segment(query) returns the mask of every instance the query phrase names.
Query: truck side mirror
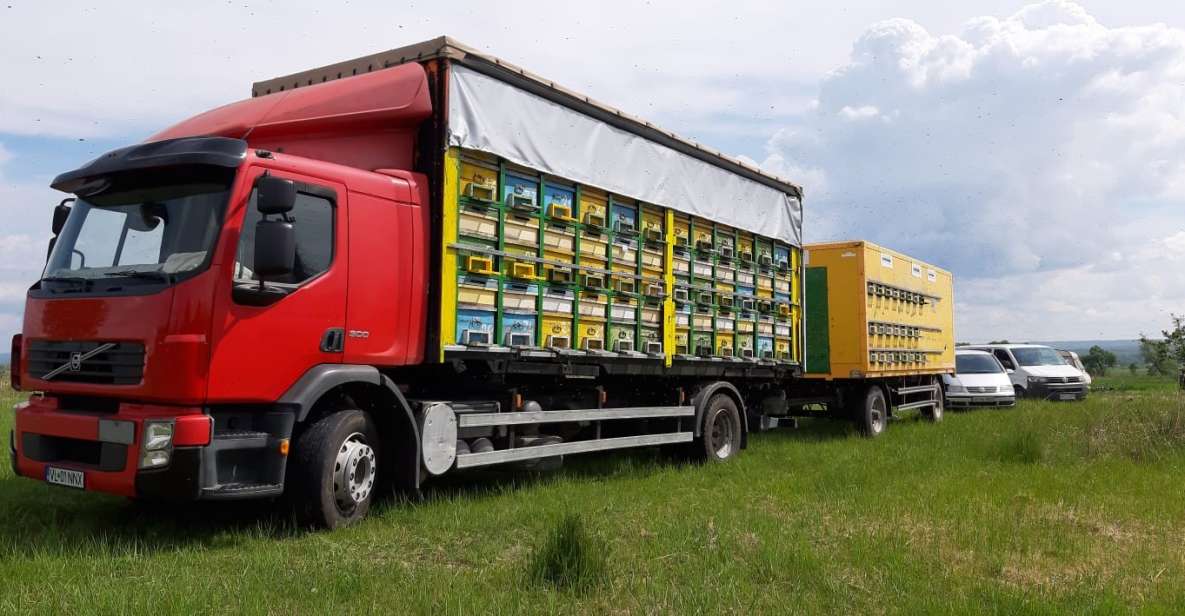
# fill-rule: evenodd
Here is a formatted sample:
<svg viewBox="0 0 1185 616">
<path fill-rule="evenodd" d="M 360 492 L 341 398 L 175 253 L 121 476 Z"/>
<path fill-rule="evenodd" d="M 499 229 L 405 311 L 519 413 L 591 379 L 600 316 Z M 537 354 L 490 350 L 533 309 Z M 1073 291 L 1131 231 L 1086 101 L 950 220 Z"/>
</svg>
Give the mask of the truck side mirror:
<svg viewBox="0 0 1185 616">
<path fill-rule="evenodd" d="M 74 201 L 73 198 L 64 200 L 55 207 L 53 214 L 51 229 L 54 236 L 58 236 L 64 227 L 71 211 L 70 203 Z"/>
<path fill-rule="evenodd" d="M 257 196 L 256 201 L 256 206 L 259 212 L 264 215 L 279 214 L 284 214 L 291 211 L 294 207 L 296 195 L 296 190 L 294 181 L 268 175 L 259 178 L 256 183 Z"/>
<path fill-rule="evenodd" d="M 295 266 L 295 233 L 293 223 L 285 220 L 262 220 L 256 223 L 254 254 L 254 271 L 261 283 L 265 280 L 279 278 L 292 273 Z"/>
</svg>

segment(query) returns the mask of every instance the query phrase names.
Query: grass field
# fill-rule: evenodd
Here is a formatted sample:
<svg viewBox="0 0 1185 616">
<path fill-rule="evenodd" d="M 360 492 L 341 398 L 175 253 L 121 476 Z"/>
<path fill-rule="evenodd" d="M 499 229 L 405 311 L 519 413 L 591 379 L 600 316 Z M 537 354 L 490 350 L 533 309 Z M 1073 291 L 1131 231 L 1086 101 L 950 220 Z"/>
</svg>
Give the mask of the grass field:
<svg viewBox="0 0 1185 616">
<path fill-rule="evenodd" d="M 76 493 L 13 477 L 5 463 L 0 480 L 0 613 L 362 612 L 459 614 L 524 612 L 607 613 L 835 612 L 856 613 L 977 612 L 1110 612 L 1133 609 L 1176 613 L 1185 603 L 1185 400 L 1168 381 L 1142 377 L 1118 377 L 1095 382 L 1103 391 L 1083 403 L 1023 403 L 1015 409 L 949 413 L 939 426 L 904 418 L 877 441 L 859 440 L 845 425 L 823 422 L 752 437 L 749 449 L 732 464 L 703 467 L 677 465 L 651 452 L 570 461 L 565 470 L 541 476 L 491 474 L 437 487 L 420 504 L 385 503 L 362 525 L 332 533 L 302 533 L 262 508 L 193 507 L 162 511 L 146 510 L 116 498 Z M 587 537 L 577 546 L 604 565 L 602 573 L 574 590 L 558 590 L 532 573 L 534 557 L 567 512 L 578 512 Z M 0 427 L 6 439 L 16 395 L 4 389 Z"/>
</svg>

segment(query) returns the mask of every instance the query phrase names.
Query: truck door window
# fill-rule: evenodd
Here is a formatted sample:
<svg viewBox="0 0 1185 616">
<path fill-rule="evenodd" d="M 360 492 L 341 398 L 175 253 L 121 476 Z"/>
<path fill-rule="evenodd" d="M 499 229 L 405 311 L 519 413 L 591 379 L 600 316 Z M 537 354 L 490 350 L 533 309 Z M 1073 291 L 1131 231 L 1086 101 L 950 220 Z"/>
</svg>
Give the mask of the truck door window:
<svg viewBox="0 0 1185 616">
<path fill-rule="evenodd" d="M 993 352 L 997 358 L 1004 367 L 1006 369 L 1014 370 L 1015 366 L 1010 357 L 1007 351 L 1000 349 L 993 350 Z"/>
<path fill-rule="evenodd" d="M 334 202 L 328 197 L 298 190 L 294 207 L 289 216 L 293 221 L 296 239 L 296 254 L 294 272 L 283 279 L 274 281 L 283 284 L 299 285 L 327 271 L 331 263 L 334 251 Z M 256 280 L 253 270 L 255 227 L 261 216 L 256 207 L 256 194 L 253 190 L 248 203 L 236 255 L 234 278 L 237 282 Z"/>
</svg>

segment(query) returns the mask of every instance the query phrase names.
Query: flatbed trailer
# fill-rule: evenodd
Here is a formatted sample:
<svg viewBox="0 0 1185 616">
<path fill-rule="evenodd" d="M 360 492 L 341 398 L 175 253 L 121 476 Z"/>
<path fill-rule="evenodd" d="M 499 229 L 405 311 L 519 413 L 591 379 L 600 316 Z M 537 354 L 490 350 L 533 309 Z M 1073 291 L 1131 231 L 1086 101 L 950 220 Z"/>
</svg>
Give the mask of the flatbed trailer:
<svg viewBox="0 0 1185 616">
<path fill-rule="evenodd" d="M 866 303 L 865 288 L 842 284 L 847 271 L 825 260 L 830 248 L 802 249 L 802 188 L 445 38 L 254 84 L 251 98 L 199 115 L 56 178 L 53 185 L 78 199 L 55 210 L 54 246 L 44 278 L 30 289 L 23 333 L 14 339 L 14 386 L 43 393 L 18 407 L 11 455 L 18 475 L 138 498 L 231 499 L 287 496 L 309 523 L 333 527 L 363 518 L 378 487 L 389 485 L 413 491 L 435 476 L 491 465 L 551 463 L 571 454 L 660 445 L 708 460 L 727 461 L 747 446 L 747 434 L 818 412 L 855 421 L 867 435 L 879 434 L 892 412 L 919 409 L 938 420 L 942 409 L 937 375 L 953 368 L 949 283 L 902 278 L 894 289 L 928 297 L 929 308 L 892 325 L 926 328 L 927 351 L 901 333 L 857 369 L 846 368 L 841 306 Z M 78 242 L 101 220 L 114 221 L 110 247 L 102 252 Z M 814 305 L 811 271 L 826 275 Z M 812 337 L 820 336 L 827 362 L 812 354 Z"/>
</svg>

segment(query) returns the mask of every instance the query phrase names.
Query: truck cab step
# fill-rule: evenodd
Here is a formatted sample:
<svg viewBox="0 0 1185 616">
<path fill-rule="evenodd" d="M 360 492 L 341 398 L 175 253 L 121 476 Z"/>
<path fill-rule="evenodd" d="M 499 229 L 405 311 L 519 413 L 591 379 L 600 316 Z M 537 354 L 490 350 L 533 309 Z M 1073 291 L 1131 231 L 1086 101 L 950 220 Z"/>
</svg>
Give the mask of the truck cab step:
<svg viewBox="0 0 1185 616">
<path fill-rule="evenodd" d="M 212 441 L 212 445 L 220 450 L 239 449 L 255 449 L 268 447 L 272 440 L 272 435 L 266 432 L 246 430 L 227 430 L 214 432 Z"/>
<path fill-rule="evenodd" d="M 202 498 L 209 499 L 229 499 L 252 498 L 273 495 L 279 496 L 283 490 L 283 484 L 243 482 L 223 484 L 202 490 Z"/>
</svg>

